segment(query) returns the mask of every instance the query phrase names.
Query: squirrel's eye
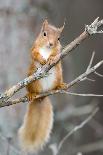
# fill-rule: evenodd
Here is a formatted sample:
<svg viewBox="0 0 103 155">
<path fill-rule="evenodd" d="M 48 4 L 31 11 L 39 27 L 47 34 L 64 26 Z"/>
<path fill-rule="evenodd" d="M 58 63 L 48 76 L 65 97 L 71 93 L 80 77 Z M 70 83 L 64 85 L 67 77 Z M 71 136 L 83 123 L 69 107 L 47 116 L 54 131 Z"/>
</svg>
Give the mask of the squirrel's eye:
<svg viewBox="0 0 103 155">
<path fill-rule="evenodd" d="M 45 37 L 47 35 L 45 31 L 44 34 Z"/>
<path fill-rule="evenodd" d="M 58 37 L 58 40 L 60 40 L 60 37 Z"/>
</svg>

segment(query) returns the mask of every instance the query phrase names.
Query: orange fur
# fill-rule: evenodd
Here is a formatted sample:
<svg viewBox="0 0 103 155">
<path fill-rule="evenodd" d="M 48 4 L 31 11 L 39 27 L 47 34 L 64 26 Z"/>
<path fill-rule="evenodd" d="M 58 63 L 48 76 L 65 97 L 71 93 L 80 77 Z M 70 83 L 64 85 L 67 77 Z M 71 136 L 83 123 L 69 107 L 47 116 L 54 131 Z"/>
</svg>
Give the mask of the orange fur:
<svg viewBox="0 0 103 155">
<path fill-rule="evenodd" d="M 29 103 L 28 109 L 24 119 L 24 123 L 22 127 L 20 128 L 19 133 L 20 140 L 23 151 L 28 152 L 36 152 L 43 147 L 45 143 L 49 140 L 50 133 L 52 128 L 53 121 L 53 117 L 52 106 L 48 98 L 45 98 L 41 100 L 43 101 L 36 100 L 33 102 Z"/>
<path fill-rule="evenodd" d="M 61 62 L 60 62 L 49 71 L 50 75 L 39 80 L 35 81 L 27 85 L 28 96 L 30 100 L 30 102 L 28 105 L 28 109 L 24 119 L 24 123 L 20 129 L 19 134 L 21 145 L 24 150 L 29 152 L 33 151 L 35 152 L 41 148 L 48 141 L 52 127 L 53 121 L 53 115 L 52 106 L 50 101 L 48 97 L 47 97 L 32 101 L 32 97 L 36 94 L 38 94 L 42 92 L 58 88 L 62 86 L 63 85 L 63 81 L 62 72 Z M 28 72 L 28 76 L 32 74 L 36 71 L 36 69 L 50 60 L 53 61 L 53 59 L 61 50 L 61 45 L 59 40 L 58 39 L 60 36 L 61 32 L 63 28 L 61 29 L 48 24 L 47 20 L 45 20 L 42 27 L 41 31 L 34 44 L 31 51 L 32 62 L 31 63 Z"/>
</svg>

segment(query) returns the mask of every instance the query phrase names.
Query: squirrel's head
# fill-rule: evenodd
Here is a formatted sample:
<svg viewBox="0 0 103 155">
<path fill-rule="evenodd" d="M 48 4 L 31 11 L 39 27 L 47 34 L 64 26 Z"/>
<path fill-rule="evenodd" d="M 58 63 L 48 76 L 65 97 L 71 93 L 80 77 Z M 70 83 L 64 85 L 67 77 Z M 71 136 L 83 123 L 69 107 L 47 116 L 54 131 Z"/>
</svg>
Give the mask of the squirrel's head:
<svg viewBox="0 0 103 155">
<path fill-rule="evenodd" d="M 54 26 L 49 24 L 47 20 L 48 19 L 45 19 L 42 25 L 41 32 L 39 36 L 39 42 L 41 47 L 45 46 L 50 49 L 52 49 L 58 46 L 59 44 L 60 46 L 60 36 L 64 28 L 64 24 L 62 27 L 58 28 L 57 28 Z"/>
</svg>

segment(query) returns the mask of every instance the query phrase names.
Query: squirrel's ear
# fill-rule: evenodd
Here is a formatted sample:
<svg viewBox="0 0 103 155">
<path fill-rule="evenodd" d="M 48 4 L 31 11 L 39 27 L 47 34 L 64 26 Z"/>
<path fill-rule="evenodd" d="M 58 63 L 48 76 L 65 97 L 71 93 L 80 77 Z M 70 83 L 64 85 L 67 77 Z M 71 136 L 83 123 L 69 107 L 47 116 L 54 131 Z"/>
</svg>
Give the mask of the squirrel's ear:
<svg viewBox="0 0 103 155">
<path fill-rule="evenodd" d="M 62 32 L 65 26 L 65 21 L 63 25 L 63 26 L 59 28 L 58 29 L 60 33 Z"/>
<path fill-rule="evenodd" d="M 48 26 L 48 21 L 49 20 L 45 19 L 42 26 L 42 30 L 46 29 Z"/>
</svg>

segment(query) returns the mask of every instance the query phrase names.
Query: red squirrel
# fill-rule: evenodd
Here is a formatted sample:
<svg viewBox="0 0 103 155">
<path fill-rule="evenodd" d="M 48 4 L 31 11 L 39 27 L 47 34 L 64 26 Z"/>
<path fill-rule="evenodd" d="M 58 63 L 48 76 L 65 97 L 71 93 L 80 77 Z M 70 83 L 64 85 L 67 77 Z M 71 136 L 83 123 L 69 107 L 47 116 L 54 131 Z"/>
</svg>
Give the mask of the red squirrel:
<svg viewBox="0 0 103 155">
<path fill-rule="evenodd" d="M 35 81 L 27 85 L 28 97 L 30 101 L 30 103 L 28 103 L 28 108 L 26 114 L 24 118 L 24 122 L 20 129 L 19 128 L 19 133 L 20 143 L 23 150 L 27 152 L 36 152 L 38 151 L 48 142 L 53 125 L 53 110 L 51 102 L 49 98 L 50 97 L 46 97 L 38 99 L 33 100 L 33 96 L 37 94 L 45 92 L 50 90 L 63 88 L 67 86 L 63 83 L 63 79 L 61 62 L 59 61 L 54 67 L 50 69 L 49 74 L 41 79 Z M 60 36 L 62 31 L 63 31 L 64 26 L 60 27 L 62 28 L 57 28 L 53 25 L 49 24 L 47 20 L 45 20 L 42 25 L 41 31 L 40 32 L 31 50 L 31 62 L 30 66 L 28 70 L 28 77 L 36 71 L 38 67 L 40 67 L 50 60 L 53 60 L 54 57 L 61 52 Z"/>
</svg>

